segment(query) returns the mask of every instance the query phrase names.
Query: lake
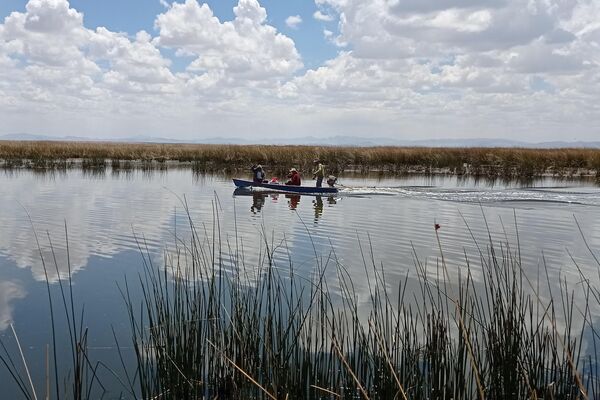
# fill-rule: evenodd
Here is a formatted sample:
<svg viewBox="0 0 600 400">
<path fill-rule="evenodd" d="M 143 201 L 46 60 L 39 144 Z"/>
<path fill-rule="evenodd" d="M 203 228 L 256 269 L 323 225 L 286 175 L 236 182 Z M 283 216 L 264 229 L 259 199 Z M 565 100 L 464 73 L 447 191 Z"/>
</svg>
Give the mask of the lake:
<svg viewBox="0 0 600 400">
<path fill-rule="evenodd" d="M 334 196 L 300 196 L 235 190 L 230 176 L 197 174 L 188 169 L 113 171 L 109 169 L 93 173 L 77 169 L 62 172 L 2 171 L 0 181 L 3 205 L 0 209 L 0 337 L 5 343 L 14 344 L 10 323 L 15 327 L 35 382 L 43 382 L 46 348 L 51 336 L 46 280 L 54 297 L 59 296 L 59 277 L 66 278 L 71 267 L 74 295 L 78 307 L 85 307 L 84 323 L 89 329 L 90 358 L 101 359 L 118 371 L 121 367 L 112 330 L 122 347 L 126 365 L 133 363 L 129 321 L 121 291 L 127 278 L 134 298 L 139 295 L 136 284 L 145 257 L 160 265 L 186 243 L 191 234 L 190 219 L 199 235 L 222 246 L 224 254 L 244 254 L 244 264 L 250 268 L 258 262 L 266 245 L 276 249 L 280 269 L 291 261 L 297 270 L 311 276 L 316 261 L 325 262 L 333 257 L 350 272 L 360 304 L 369 300 L 369 279 L 365 264 L 382 265 L 391 288 L 404 279 L 416 275 L 415 262 L 421 262 L 434 273 L 442 251 L 451 276 L 464 272 L 466 257 L 474 261 L 471 272 L 477 282 L 479 251 L 485 252 L 489 240 L 518 249 L 527 275 L 539 284 L 540 271 L 547 271 L 550 284 L 538 286 L 540 297 L 547 298 L 560 288 L 561 279 L 576 291 L 581 280 L 579 269 L 596 287 L 600 287 L 598 267 L 587 246 L 600 255 L 600 189 L 594 180 L 561 180 L 546 178 L 525 182 L 488 181 L 454 176 L 416 176 L 350 175 L 340 177 L 341 192 Z M 0 367 L 0 381 L 7 399 L 18 393 L 4 368 Z M 107 398 L 118 398 L 121 389 L 112 382 Z M 331 288 L 336 291 L 335 274 L 331 272 Z M 225 256 L 225 270 L 232 266 Z"/>
</svg>

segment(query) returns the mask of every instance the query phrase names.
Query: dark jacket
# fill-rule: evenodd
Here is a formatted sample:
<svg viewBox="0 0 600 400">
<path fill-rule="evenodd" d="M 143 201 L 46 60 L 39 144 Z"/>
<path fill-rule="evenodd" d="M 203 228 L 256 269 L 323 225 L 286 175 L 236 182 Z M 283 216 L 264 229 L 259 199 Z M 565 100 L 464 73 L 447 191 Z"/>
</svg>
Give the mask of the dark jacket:
<svg viewBox="0 0 600 400">
<path fill-rule="evenodd" d="M 258 167 L 252 167 L 253 177 L 253 181 L 256 183 L 263 183 L 263 182 L 265 178 L 265 174 L 263 169 Z"/>
</svg>

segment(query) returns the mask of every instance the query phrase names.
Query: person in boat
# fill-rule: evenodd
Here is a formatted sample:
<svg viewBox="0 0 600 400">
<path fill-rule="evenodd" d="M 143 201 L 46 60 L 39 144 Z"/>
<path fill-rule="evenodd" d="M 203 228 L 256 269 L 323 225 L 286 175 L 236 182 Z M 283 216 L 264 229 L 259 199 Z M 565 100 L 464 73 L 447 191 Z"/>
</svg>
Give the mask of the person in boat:
<svg viewBox="0 0 600 400">
<path fill-rule="evenodd" d="M 301 179 L 300 175 L 296 169 L 292 168 L 289 172 L 288 176 L 289 180 L 286 183 L 286 185 L 290 185 L 299 186 L 301 185 Z"/>
<path fill-rule="evenodd" d="M 251 169 L 253 173 L 253 182 L 256 183 L 264 183 L 265 181 L 265 173 L 263 169 L 262 165 L 258 164 L 260 165 L 255 165 L 251 167 Z"/>
<path fill-rule="evenodd" d="M 316 179 L 316 187 L 322 187 L 322 183 L 324 176 L 324 167 L 320 160 L 316 159 L 312 162 L 314 162 L 316 168 L 313 172 L 313 179 Z"/>
</svg>

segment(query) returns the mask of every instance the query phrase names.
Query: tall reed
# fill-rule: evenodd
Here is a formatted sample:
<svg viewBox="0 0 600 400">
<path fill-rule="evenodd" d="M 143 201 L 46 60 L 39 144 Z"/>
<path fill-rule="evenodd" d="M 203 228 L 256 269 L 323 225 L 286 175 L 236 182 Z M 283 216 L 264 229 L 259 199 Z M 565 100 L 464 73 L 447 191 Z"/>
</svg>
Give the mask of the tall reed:
<svg viewBox="0 0 600 400">
<path fill-rule="evenodd" d="M 372 246 L 359 243 L 364 269 L 362 289 L 358 289 L 356 273 L 351 274 L 333 249 L 323 254 L 315 245 L 312 268 L 295 266 L 285 241 L 277 242 L 263 230 L 260 243 L 256 243 L 258 262 L 249 265 L 245 258 L 248 249 L 238 237 L 224 239 L 220 232 L 221 218 L 216 202 L 213 226 L 197 228 L 189 217 L 190 238 L 177 240 L 175 250 L 165 253 L 164 265 L 155 265 L 142 240 L 139 244 L 144 267 L 136 284 L 141 288 L 141 303 L 132 293 L 132 283 L 126 280 L 121 286 L 131 326 L 137 369 L 119 377 L 111 368 L 89 359 L 86 349 L 87 333 L 72 296 L 70 268 L 68 277 L 59 277 L 59 293 L 53 292 L 47 279 L 48 298 L 52 319 L 53 379 L 46 398 L 95 399 L 105 392 L 97 377 L 98 368 L 106 368 L 132 398 L 155 399 L 510 399 L 591 399 L 600 397 L 597 344 L 599 338 L 594 322 L 600 303 L 600 290 L 574 259 L 581 281 L 576 292 L 561 278 L 557 289 L 547 268 L 537 276 L 529 276 L 531 269 L 522 265 L 519 244 L 493 242 L 490 234 L 483 242 L 474 237 L 479 253 L 466 259 L 458 273 L 449 272 L 438 233 L 439 257 L 432 266 L 421 262 L 415 252 L 414 272 L 393 286 L 386 277 L 389 266 L 378 265 Z M 2 341 L 0 359 L 25 399 L 41 398 L 30 377 L 23 374 L 19 359 L 26 363 L 22 350 L 17 357 Z M 63 309 L 71 348 L 66 361 L 57 354 L 56 313 Z M 593 250 L 583 239 L 598 267 L 600 281 L 600 263 Z M 540 293 L 540 284 L 547 284 L 550 295 Z M 59 269 L 53 251 L 52 262 L 58 275 Z"/>
<path fill-rule="evenodd" d="M 79 309 L 73 294 L 72 272 L 69 254 L 69 243 L 67 227 L 65 223 L 66 260 L 67 275 L 61 273 L 51 236 L 47 235 L 50 251 L 50 256 L 44 256 L 37 233 L 32 224 L 32 230 L 44 272 L 50 320 L 49 342 L 46 348 L 45 382 L 41 385 L 36 386 L 33 381 L 27 359 L 21 349 L 17 332 L 12 328 L 13 338 L 18 347 L 20 357 L 16 358 L 8 342 L 0 337 L 0 363 L 8 372 L 22 397 L 27 400 L 54 399 L 90 400 L 95 399 L 106 391 L 98 377 L 98 368 L 103 367 L 112 370 L 100 362 L 90 360 L 88 356 L 88 331 L 85 326 L 83 308 Z M 58 288 L 52 286 L 50 274 L 56 273 Z"/>
<path fill-rule="evenodd" d="M 408 276 L 394 288 L 386 279 L 386 267 L 377 264 L 371 249 L 362 249 L 368 293 L 357 293 L 352 277 L 332 250 L 323 256 L 315 248 L 314 267 L 310 273 L 296 269 L 285 246 L 274 245 L 264 232 L 258 265 L 247 266 L 241 249 L 221 239 L 218 233 L 200 235 L 190 221 L 192 236 L 187 243 L 180 244 L 164 266 L 156 267 L 147 257 L 140 283 L 143 293 L 142 309 L 129 295 L 129 285 L 125 289 L 139 369 L 139 384 L 135 389 L 146 399 L 357 399 L 436 399 L 597 398 L 600 394 L 597 365 L 595 334 L 584 344 L 584 334 L 594 330 L 590 300 L 591 289 L 578 298 L 564 282 L 555 298 L 543 299 L 533 281 L 550 278 L 547 269 L 540 277 L 529 277 L 520 262 L 520 249 L 490 241 L 480 251 L 475 264 L 467 256 L 461 274 L 451 277 L 445 263 L 441 244 L 439 261 L 432 267 L 415 260 L 415 276 Z M 583 316 L 583 328 L 573 324 Z"/>
<path fill-rule="evenodd" d="M 443 172 L 461 174 L 499 176 L 535 176 L 545 173 L 561 175 L 597 174 L 600 169 L 600 149 L 567 148 L 563 149 L 483 148 L 438 148 L 381 146 L 377 147 L 303 146 L 179 144 L 87 142 L 34 142 L 0 141 L 0 164 L 6 167 L 63 168 L 74 164 L 74 159 L 84 160 L 79 164 L 85 168 L 104 168 L 106 160 L 111 160 L 112 166 L 119 166 L 118 161 L 129 161 L 150 162 L 155 167 L 165 168 L 165 161 L 188 163 L 198 170 L 230 170 L 238 168 L 248 169 L 252 164 L 260 163 L 273 171 L 286 171 L 292 167 L 308 172 L 313 168 L 313 159 L 318 157 L 327 165 L 328 171 L 336 174 L 351 170 L 379 170 L 397 173 L 416 172 Z"/>
</svg>

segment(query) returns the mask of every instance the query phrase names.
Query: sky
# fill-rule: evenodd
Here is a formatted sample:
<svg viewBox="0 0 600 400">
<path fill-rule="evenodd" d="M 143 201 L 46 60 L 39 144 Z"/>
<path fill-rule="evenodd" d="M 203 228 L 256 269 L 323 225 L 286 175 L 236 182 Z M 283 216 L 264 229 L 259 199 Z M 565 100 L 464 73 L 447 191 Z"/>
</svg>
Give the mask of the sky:
<svg viewBox="0 0 600 400">
<path fill-rule="evenodd" d="M 215 1 L 181 0 L 1 0 L 0 5 L 0 135 L 20 133 L 97 138 L 156 137 L 189 140 L 220 137 L 263 140 L 310 136 L 349 136 L 404 139 L 493 138 L 533 141 L 600 139 L 600 0 L 264 0 Z"/>
</svg>

